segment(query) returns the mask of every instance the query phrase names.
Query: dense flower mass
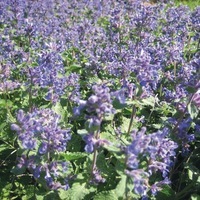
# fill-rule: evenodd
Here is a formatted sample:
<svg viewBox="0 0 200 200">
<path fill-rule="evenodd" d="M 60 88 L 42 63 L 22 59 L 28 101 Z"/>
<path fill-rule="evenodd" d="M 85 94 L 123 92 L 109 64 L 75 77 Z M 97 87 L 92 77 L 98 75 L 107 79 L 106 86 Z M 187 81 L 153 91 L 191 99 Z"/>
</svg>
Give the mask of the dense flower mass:
<svg viewBox="0 0 200 200">
<path fill-rule="evenodd" d="M 101 127 L 102 122 L 104 118 L 108 115 L 113 114 L 115 110 L 114 109 L 112 104 L 112 100 L 109 88 L 105 85 L 94 85 L 92 88 L 93 94 L 87 100 L 87 101 L 82 100 L 78 100 L 79 106 L 75 107 L 74 112 L 74 116 L 80 115 L 81 111 L 85 110 L 86 114 L 85 115 L 86 123 L 85 121 L 85 126 L 88 132 L 88 135 L 85 135 L 83 138 L 86 143 L 86 144 L 85 148 L 86 152 L 93 152 L 94 148 L 94 146 L 98 147 L 109 143 L 109 142 L 105 140 L 101 140 L 99 134 Z"/>
<path fill-rule="evenodd" d="M 197 198 L 187 190 L 194 186 L 194 195 L 199 188 L 199 183 L 191 183 L 198 173 L 196 162 L 199 158 L 199 146 L 200 70 L 200 6 L 192 10 L 186 6 L 176 6 L 172 1 L 136 0 L 6 0 L 0 0 L 0 139 L 0 167 L 5 168 L 0 171 L 0 176 L 4 177 L 4 172 L 15 173 L 16 178 L 12 175 L 12 185 L 6 185 L 11 191 L 8 198 L 0 188 L 0 199 L 35 199 L 47 189 L 58 191 L 46 194 L 45 199 L 104 199 L 108 197 L 114 199 L 131 199 L 150 198 L 158 193 L 165 198 L 178 199 L 190 199 Z M 25 173 L 33 177 L 27 187 L 21 187 Z M 25 193 L 30 190 L 35 192 L 31 197 Z M 15 163 L 11 166 L 10 157 L 14 157 Z M 8 139 L 10 131 L 10 123 L 13 138 Z M 6 184 L 1 177 L 0 186 Z M 14 169 L 5 169 L 8 165 Z M 60 189 L 69 190 L 62 193 Z M 185 176 L 179 180 L 180 174 Z M 186 192 L 180 191 L 184 187 Z M 13 167 L 17 162 L 17 168 Z"/>
<path fill-rule="evenodd" d="M 85 115 L 86 123 L 85 121 L 85 126 L 88 132 L 88 134 L 83 137 L 83 139 L 86 143 L 85 150 L 86 152 L 90 153 L 94 151 L 94 149 L 109 143 L 107 140 L 104 140 L 100 139 L 100 135 L 99 135 L 101 127 L 102 122 L 105 117 L 106 116 L 114 113 L 114 108 L 113 108 L 111 96 L 109 88 L 105 85 L 93 85 L 92 90 L 94 94 L 91 95 L 86 101 L 84 100 L 78 100 L 78 106 L 74 108 L 74 115 L 76 116 L 80 115 L 83 111 L 84 109 L 86 113 Z"/>
<path fill-rule="evenodd" d="M 173 165 L 176 153 L 175 150 L 178 146 L 176 143 L 168 138 L 169 130 L 165 129 L 151 134 L 146 134 L 146 128 L 144 127 L 139 131 L 133 131 L 132 136 L 132 143 L 128 146 L 126 150 L 127 156 L 127 162 L 128 170 L 125 171 L 129 176 L 133 178 L 134 188 L 135 192 L 141 195 L 146 196 L 148 189 L 154 190 L 151 192 L 156 194 L 156 189 L 155 185 L 150 187 L 149 180 L 152 175 L 156 173 L 162 173 L 163 179 L 168 180 L 168 174 L 170 169 Z M 146 166 L 141 169 L 140 168 L 142 162 L 146 162 Z M 165 182 L 170 184 L 170 180 Z M 160 185 L 164 184 L 164 181 L 160 181 L 163 183 Z"/>
<path fill-rule="evenodd" d="M 49 187 L 53 189 L 64 188 L 64 186 L 54 180 L 55 178 L 62 177 L 66 173 L 67 167 L 66 169 L 67 162 L 52 161 L 52 156 L 58 152 L 65 152 L 67 145 L 67 143 L 71 138 L 69 129 L 64 130 L 59 127 L 59 121 L 60 117 L 50 109 L 43 109 L 39 110 L 36 110 L 31 113 L 26 114 L 23 110 L 19 110 L 17 116 L 17 123 L 11 125 L 11 129 L 17 132 L 19 142 L 22 146 L 22 149 L 32 152 L 31 155 L 24 154 L 19 158 L 18 165 L 19 168 L 25 167 L 33 172 L 35 178 L 39 178 L 43 170 L 46 174 L 45 178 Z M 43 163 L 37 162 L 44 159 Z"/>
<path fill-rule="evenodd" d="M 23 110 L 19 110 L 17 117 L 18 124 L 13 124 L 11 125 L 11 129 L 17 131 L 19 141 L 20 141 L 24 149 L 30 150 L 37 149 L 40 154 L 44 154 L 48 152 L 63 151 L 65 151 L 67 143 L 70 139 L 70 134 L 69 130 L 63 130 L 59 127 L 58 122 L 59 124 L 59 116 L 51 110 L 47 109 L 42 109 L 44 110 L 35 110 L 35 111 L 31 113 L 25 114 Z"/>
</svg>

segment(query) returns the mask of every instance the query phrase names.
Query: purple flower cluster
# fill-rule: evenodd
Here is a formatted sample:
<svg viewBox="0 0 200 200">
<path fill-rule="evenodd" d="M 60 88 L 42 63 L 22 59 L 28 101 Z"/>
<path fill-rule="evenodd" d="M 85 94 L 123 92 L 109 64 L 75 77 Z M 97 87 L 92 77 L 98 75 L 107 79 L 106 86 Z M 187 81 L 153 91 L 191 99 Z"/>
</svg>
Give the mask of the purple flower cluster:
<svg viewBox="0 0 200 200">
<path fill-rule="evenodd" d="M 19 159 L 18 167 L 20 168 L 24 167 L 29 169 L 33 173 L 35 178 L 39 178 L 42 174 L 43 170 L 46 173 L 45 177 L 48 186 L 52 189 L 57 189 L 64 186 L 54 180 L 59 178 L 66 174 L 67 167 L 65 162 L 55 161 L 52 160 L 54 155 L 58 152 L 64 152 L 66 149 L 67 143 L 71 138 L 69 129 L 64 130 L 59 127 L 59 121 L 60 117 L 50 109 L 42 109 L 40 110 L 36 110 L 31 113 L 26 114 L 23 110 L 19 110 L 17 116 L 17 123 L 11 125 L 11 129 L 17 132 L 19 144 L 20 144 L 22 149 L 30 153 L 24 153 Z M 63 169 L 65 173 L 63 175 Z"/>
<path fill-rule="evenodd" d="M 53 190 L 57 190 L 57 189 L 61 188 L 65 190 L 69 189 L 68 181 L 67 178 L 68 164 L 67 162 L 55 161 L 50 161 L 47 163 L 36 163 L 41 160 L 40 159 L 39 156 L 32 155 L 30 156 L 22 155 L 22 156 L 18 158 L 18 162 L 17 167 L 21 169 L 28 169 L 33 175 L 35 179 L 39 179 L 41 177 L 45 179 L 47 187 Z M 65 179 L 63 180 L 61 182 L 61 179 Z"/>
<path fill-rule="evenodd" d="M 20 36 L 24 35 L 30 37 L 31 35 L 31 46 L 39 48 L 45 45 L 53 43 L 54 49 L 58 51 L 62 49 L 64 44 L 64 40 L 66 40 L 64 30 L 64 26 L 63 26 L 66 22 L 68 11 L 67 13 L 68 4 L 66 0 L 63 7 L 63 1 L 56 1 L 48 0 L 44 2 L 40 0 L 36 2 L 31 0 L 25 1 L 23 0 L 15 1 L 8 0 L 10 1 L 2 2 L 2 8 L 4 8 L 2 14 L 2 18 L 8 28 L 15 28 L 15 36 Z M 32 40 L 32 38 L 36 39 L 37 41 Z"/>
<path fill-rule="evenodd" d="M 19 141 L 21 142 L 23 148 L 29 150 L 37 149 L 39 154 L 45 154 L 48 152 L 63 151 L 67 150 L 66 149 L 67 142 L 71 139 L 70 138 L 69 130 L 62 130 L 58 125 L 60 117 L 50 109 L 43 109 L 41 110 L 35 110 L 35 111 L 31 113 L 25 114 L 23 110 L 19 110 L 17 117 L 18 124 L 12 124 L 11 126 L 12 130 L 18 131 L 17 132 Z"/>
<path fill-rule="evenodd" d="M 92 153 L 94 151 L 94 147 L 98 148 L 105 145 L 109 145 L 110 143 L 110 142 L 104 139 L 101 139 L 97 137 L 96 138 L 94 134 L 87 134 L 89 135 L 85 135 L 83 138 L 83 139 L 85 142 L 86 143 L 85 150 L 88 153 Z"/>
<path fill-rule="evenodd" d="M 178 147 L 176 143 L 167 137 L 169 131 L 166 129 L 150 134 L 146 134 L 146 128 L 144 127 L 139 131 L 133 131 L 132 136 L 132 143 L 126 148 L 127 158 L 127 168 L 126 172 L 133 180 L 135 193 L 145 196 L 150 188 L 153 194 L 157 193 L 156 192 L 156 185 L 163 184 L 165 183 L 163 181 L 157 183 L 153 186 L 149 185 L 149 181 L 152 175 L 156 173 L 162 173 L 163 178 L 168 181 L 165 182 L 169 183 L 167 176 L 171 167 L 172 167 L 175 156 L 176 155 L 175 150 Z M 144 165 L 145 162 L 145 167 Z"/>
<path fill-rule="evenodd" d="M 194 95 L 192 101 L 199 109 L 200 107 L 200 91 L 197 91 Z"/>
<path fill-rule="evenodd" d="M 89 114 L 86 114 L 86 119 L 89 119 L 89 127 L 92 127 L 93 124 L 95 124 L 99 127 L 102 120 L 105 116 L 109 114 L 114 113 L 114 109 L 112 105 L 112 101 L 111 97 L 110 90 L 107 86 L 103 85 L 93 85 L 92 88 L 93 94 L 89 97 L 87 101 L 83 100 L 77 100 L 78 106 L 74 108 L 74 113 L 75 115 L 79 115 L 82 110 L 85 109 L 85 111 Z"/>
<path fill-rule="evenodd" d="M 1 52 L 0 55 L 0 92 L 6 92 L 11 91 L 19 87 L 20 85 L 20 83 L 18 81 L 14 80 L 14 78 L 12 73 L 12 69 L 14 68 L 12 64 L 8 62 L 6 62 L 3 60 L 1 60 Z M 1 42 L 0 44 L 1 46 Z M 4 51 L 3 49 L 2 51 Z"/>
<path fill-rule="evenodd" d="M 98 185 L 99 183 L 103 183 L 107 180 L 104 178 L 103 178 L 99 170 L 95 168 L 92 172 L 92 181 L 91 179 L 90 183 Z"/>
<path fill-rule="evenodd" d="M 108 114 L 114 113 L 114 109 L 113 109 L 111 96 L 109 88 L 103 85 L 102 86 L 94 85 L 92 88 L 92 90 L 94 94 L 89 97 L 87 101 L 86 108 L 86 110 L 89 114 L 90 117 L 93 112 L 93 115 L 97 117 L 99 120 L 101 119 Z"/>
<path fill-rule="evenodd" d="M 190 145 L 195 139 L 195 135 L 192 133 L 190 133 L 190 129 L 192 126 L 192 119 L 189 117 L 188 117 L 184 119 L 180 121 L 179 121 L 175 119 L 170 119 L 169 122 L 174 125 L 175 129 L 173 130 L 177 136 L 178 139 L 180 144 L 181 144 L 182 150 L 182 154 L 183 156 L 188 155 L 188 154 L 190 151 Z"/>
<path fill-rule="evenodd" d="M 23 75 L 29 80 L 20 80 L 20 84 L 24 84 L 28 89 L 34 85 L 36 91 L 32 95 L 36 95 L 38 91 L 45 88 L 46 95 L 45 99 L 50 100 L 54 103 L 58 101 L 63 94 L 70 95 L 70 99 L 74 99 L 78 92 L 78 76 L 77 74 L 66 76 L 66 74 L 60 54 L 69 47 L 70 40 L 66 32 L 67 20 L 71 15 L 72 3 L 58 0 L 56 1 L 49 0 L 45 1 L 35 1 L 27 0 L 29 1 L 19 0 L 20 1 L 8 0 L 10 1 L 0 2 L 1 11 L 0 20 L 4 29 L 1 29 L 3 36 L 0 40 L 1 47 L 0 48 L 0 63 L 7 66 L 12 65 L 10 68 L 11 73 L 14 71 L 13 66 L 19 69 L 21 64 L 23 66 L 22 71 Z M 0 90 L 4 91 L 9 89 L 13 89 L 19 86 L 18 82 L 9 79 L 8 81 L 3 80 L 0 86 Z M 70 91 L 66 90 L 70 87 Z"/>
<path fill-rule="evenodd" d="M 104 85 L 94 85 L 92 88 L 93 94 L 89 97 L 87 101 L 82 100 L 78 100 L 79 106 L 74 108 L 74 114 L 76 115 L 80 115 L 81 111 L 85 110 L 86 114 L 85 117 L 86 121 L 85 126 L 89 134 L 84 136 L 83 138 L 86 143 L 85 150 L 90 153 L 94 151 L 94 146 L 98 147 L 108 143 L 108 141 L 100 139 L 99 134 L 100 128 L 102 121 L 107 115 L 115 113 L 114 112 L 114 108 L 113 108 L 111 96 L 110 91 L 108 87 Z M 94 133 L 98 133 L 97 135 Z"/>
<path fill-rule="evenodd" d="M 111 143 L 105 139 L 101 139 L 101 135 L 100 131 L 102 122 L 106 116 L 114 113 L 114 109 L 112 103 L 112 99 L 110 90 L 105 84 L 99 85 L 96 84 L 92 86 L 93 95 L 92 93 L 87 100 L 78 100 L 79 106 L 74 109 L 74 114 L 76 115 L 80 115 L 81 111 L 85 110 L 85 127 L 88 133 L 82 137 L 86 144 L 85 147 L 85 151 L 88 153 L 94 153 L 94 155 L 91 173 L 91 181 L 89 181 L 93 184 L 98 184 L 101 182 L 105 182 L 105 180 L 101 175 L 101 174 L 96 165 L 97 150 L 101 147 L 105 145 L 109 145 Z"/>
<path fill-rule="evenodd" d="M 27 84 L 25 85 L 32 85 L 37 86 L 42 89 L 46 89 L 47 91 L 45 97 L 45 99 L 53 102 L 53 103 L 57 102 L 60 98 L 62 96 L 65 94 L 69 95 L 69 99 L 73 100 L 77 95 L 78 97 L 79 87 L 79 76 L 75 73 L 70 74 L 69 76 L 65 75 L 65 71 L 64 68 L 63 63 L 60 56 L 58 54 L 51 52 L 52 53 L 42 54 L 38 60 L 38 66 L 30 68 L 29 68 L 25 70 L 29 80 Z"/>
<path fill-rule="evenodd" d="M 167 8 L 164 4 L 146 5 L 141 1 L 128 1 L 124 2 L 112 0 L 108 2 L 104 0 L 98 1 L 63 1 L 59 0 L 55 1 L 49 0 L 45 1 L 11 1 L 1 2 L 2 6 L 2 13 L 1 17 L 6 27 L 4 35 L 8 36 L 5 40 L 4 44 L 10 50 L 8 55 L 2 52 L 4 58 L 11 54 L 13 50 L 13 45 L 10 38 L 22 37 L 27 38 L 29 49 L 28 56 L 29 60 L 26 59 L 27 50 L 23 49 L 16 40 L 15 42 L 19 52 L 21 52 L 21 62 L 35 62 L 35 56 L 30 56 L 30 52 L 38 51 L 40 55 L 38 66 L 33 69 L 33 74 L 38 76 L 37 81 L 42 87 L 44 84 L 51 85 L 46 98 L 56 102 L 62 93 L 67 79 L 62 68 L 62 77 L 58 76 L 62 65 L 59 59 L 59 54 L 69 48 L 77 47 L 87 58 L 88 63 L 85 67 L 87 72 L 93 75 L 98 75 L 98 71 L 103 71 L 108 75 L 115 76 L 122 80 L 126 79 L 130 82 L 136 82 L 140 84 L 145 95 L 156 95 L 157 91 L 161 89 L 166 98 L 172 100 L 176 99 L 178 95 L 188 95 L 183 83 L 194 80 L 180 74 L 191 67 L 183 69 L 189 63 L 184 57 L 184 47 L 188 38 L 192 41 L 196 41 L 198 37 L 198 24 L 199 8 L 191 12 L 188 8 L 184 6 Z M 175 86 L 169 89 L 168 87 L 161 87 L 162 79 L 167 73 L 173 81 Z M 167 70 L 170 65 L 176 65 L 176 73 Z M 194 29 L 196 34 L 194 37 L 189 35 Z M 136 79 L 132 80 L 131 74 L 135 73 Z M 15 28 L 14 34 L 10 29 Z M 8 61 L 14 60 L 9 56 Z M 51 61 L 46 61 L 48 56 Z"/>
<path fill-rule="evenodd" d="M 19 145 L 23 152 L 18 161 L 18 167 L 27 169 L 33 174 L 35 179 L 45 178 L 47 187 L 54 189 L 62 188 L 68 189 L 67 173 L 68 169 L 68 163 L 55 160 L 57 153 L 66 151 L 67 144 L 70 139 L 70 130 L 63 130 L 59 125 L 60 117 L 50 109 L 38 109 L 32 110 L 36 94 L 41 94 L 37 100 L 43 98 L 48 101 L 49 105 L 57 103 L 62 97 L 68 100 L 71 107 L 71 102 L 79 104 L 74 109 L 74 115 L 83 117 L 87 134 L 82 137 L 85 142 L 85 152 L 94 153 L 91 176 L 91 182 L 98 183 L 106 182 L 96 164 L 98 152 L 102 146 L 111 144 L 111 142 L 103 139 L 100 133 L 104 119 L 115 113 L 114 105 L 121 103 L 120 108 L 127 106 L 127 110 L 120 110 L 119 114 L 127 119 L 130 115 L 139 121 L 138 113 L 142 115 L 146 108 L 139 104 L 141 99 L 150 96 L 160 97 L 162 103 L 170 102 L 170 109 L 177 109 L 183 116 L 179 119 L 173 119 L 172 125 L 176 127 L 176 133 L 181 141 L 184 153 L 189 151 L 189 142 L 194 141 L 194 135 L 188 133 L 193 121 L 185 115 L 187 111 L 188 96 L 193 95 L 190 103 L 200 108 L 200 99 L 199 90 L 200 86 L 199 55 L 198 51 L 199 45 L 199 32 L 200 7 L 192 11 L 186 6 L 173 7 L 165 5 L 163 0 L 155 4 L 149 4 L 141 0 L 128 0 L 124 1 L 108 0 L 36 0 L 0 0 L 0 56 L 0 93 L 5 93 L 10 90 L 20 87 L 26 91 L 22 94 L 29 96 L 29 104 L 31 112 L 26 113 L 20 109 L 17 115 L 17 122 L 11 125 L 11 129 L 16 131 Z M 133 131 L 131 144 L 126 148 L 126 160 L 127 168 L 126 172 L 133 180 L 135 193 L 145 196 L 150 189 L 154 195 L 163 185 L 170 183 L 168 175 L 175 157 L 176 143 L 171 140 L 167 128 L 151 134 L 146 134 L 146 127 L 139 131 Z M 161 175 L 165 179 L 152 184 L 154 175 Z M 96 84 L 95 80 L 113 84 L 110 88 L 105 84 Z M 149 118 L 149 124 L 154 113 L 158 110 L 153 108 Z M 136 110 L 130 114 L 129 109 L 133 103 Z M 79 92 L 83 87 L 83 98 Z M 134 100 L 126 103 L 127 98 Z M 129 129 L 133 125 L 130 119 Z M 196 123 L 196 131 L 200 129 Z M 17 77 L 22 71 L 22 77 Z M 92 85 L 92 92 L 88 89 Z M 78 67 L 73 65 L 78 63 Z"/>
</svg>

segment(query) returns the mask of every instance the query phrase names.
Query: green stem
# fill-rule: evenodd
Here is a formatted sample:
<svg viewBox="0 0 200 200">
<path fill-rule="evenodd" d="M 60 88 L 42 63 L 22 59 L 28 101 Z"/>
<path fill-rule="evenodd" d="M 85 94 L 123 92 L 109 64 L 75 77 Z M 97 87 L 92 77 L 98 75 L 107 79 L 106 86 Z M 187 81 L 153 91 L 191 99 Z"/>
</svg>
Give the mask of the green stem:
<svg viewBox="0 0 200 200">
<path fill-rule="evenodd" d="M 96 169 L 97 156 L 98 154 L 97 147 L 95 144 L 94 149 L 94 151 L 92 164 L 91 171 L 91 175 L 92 175 L 94 170 Z M 100 130 L 98 130 L 95 135 L 95 139 L 97 139 L 98 140 L 100 136 Z"/>
<path fill-rule="evenodd" d="M 93 159 L 92 163 L 91 172 L 91 177 L 93 173 L 93 172 L 96 168 L 96 164 L 98 152 L 97 153 L 97 148 L 95 145 L 94 150 Z"/>
<path fill-rule="evenodd" d="M 8 158 L 14 154 L 17 150 L 12 151 L 0 164 L 0 167 L 5 163 Z"/>
<path fill-rule="evenodd" d="M 32 89 L 33 79 L 30 68 L 29 71 L 31 80 L 30 81 L 29 94 L 29 112 L 32 112 L 32 105 L 33 107 L 32 102 Z"/>
<path fill-rule="evenodd" d="M 180 192 L 175 195 L 175 199 L 177 200 L 181 199 L 180 200 L 185 198 L 182 197 L 184 197 L 189 194 L 187 193 L 192 191 L 191 190 L 194 186 L 195 181 L 192 182 L 192 183 L 188 185 Z"/>
<path fill-rule="evenodd" d="M 134 119 L 136 114 L 136 107 L 137 106 L 133 105 L 132 110 L 131 117 L 128 129 L 127 134 L 128 136 L 130 133 L 133 122 Z"/>
</svg>

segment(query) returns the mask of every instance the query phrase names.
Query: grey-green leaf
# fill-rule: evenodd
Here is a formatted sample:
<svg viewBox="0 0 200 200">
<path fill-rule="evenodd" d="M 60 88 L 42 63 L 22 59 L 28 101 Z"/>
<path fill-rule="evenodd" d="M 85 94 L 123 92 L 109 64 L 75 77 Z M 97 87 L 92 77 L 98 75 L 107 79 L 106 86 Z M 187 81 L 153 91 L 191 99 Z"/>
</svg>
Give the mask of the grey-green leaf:
<svg viewBox="0 0 200 200">
<path fill-rule="evenodd" d="M 101 192 L 94 196 L 93 200 L 118 200 L 118 198 L 115 192 L 115 190 L 111 190 L 109 191 L 105 191 Z"/>
</svg>

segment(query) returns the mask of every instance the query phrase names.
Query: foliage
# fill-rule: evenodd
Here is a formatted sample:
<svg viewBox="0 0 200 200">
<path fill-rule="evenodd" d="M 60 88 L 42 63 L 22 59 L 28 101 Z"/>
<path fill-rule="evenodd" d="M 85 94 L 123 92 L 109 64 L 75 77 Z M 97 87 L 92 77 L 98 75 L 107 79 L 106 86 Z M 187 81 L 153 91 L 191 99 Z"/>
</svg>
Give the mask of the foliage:
<svg viewBox="0 0 200 200">
<path fill-rule="evenodd" d="M 200 5 L 200 1 L 198 0 L 194 1 L 186 0 L 175 0 L 175 4 L 178 5 L 186 5 L 190 7 L 192 9 L 196 9 L 194 8 Z"/>
<path fill-rule="evenodd" d="M 41 0 L 10 0 L 6 1 L 0 0 L 0 141 L 0 199 L 52 199 L 71 200 L 92 199 L 96 200 L 151 199 L 174 199 L 179 200 L 192 199 L 198 199 L 200 195 L 200 170 L 198 162 L 200 158 L 200 112 L 200 56 L 199 52 L 200 32 L 200 6 L 191 10 L 186 6 L 177 6 L 172 2 L 159 1 L 155 2 L 102 0 L 97 1 Z"/>
</svg>

